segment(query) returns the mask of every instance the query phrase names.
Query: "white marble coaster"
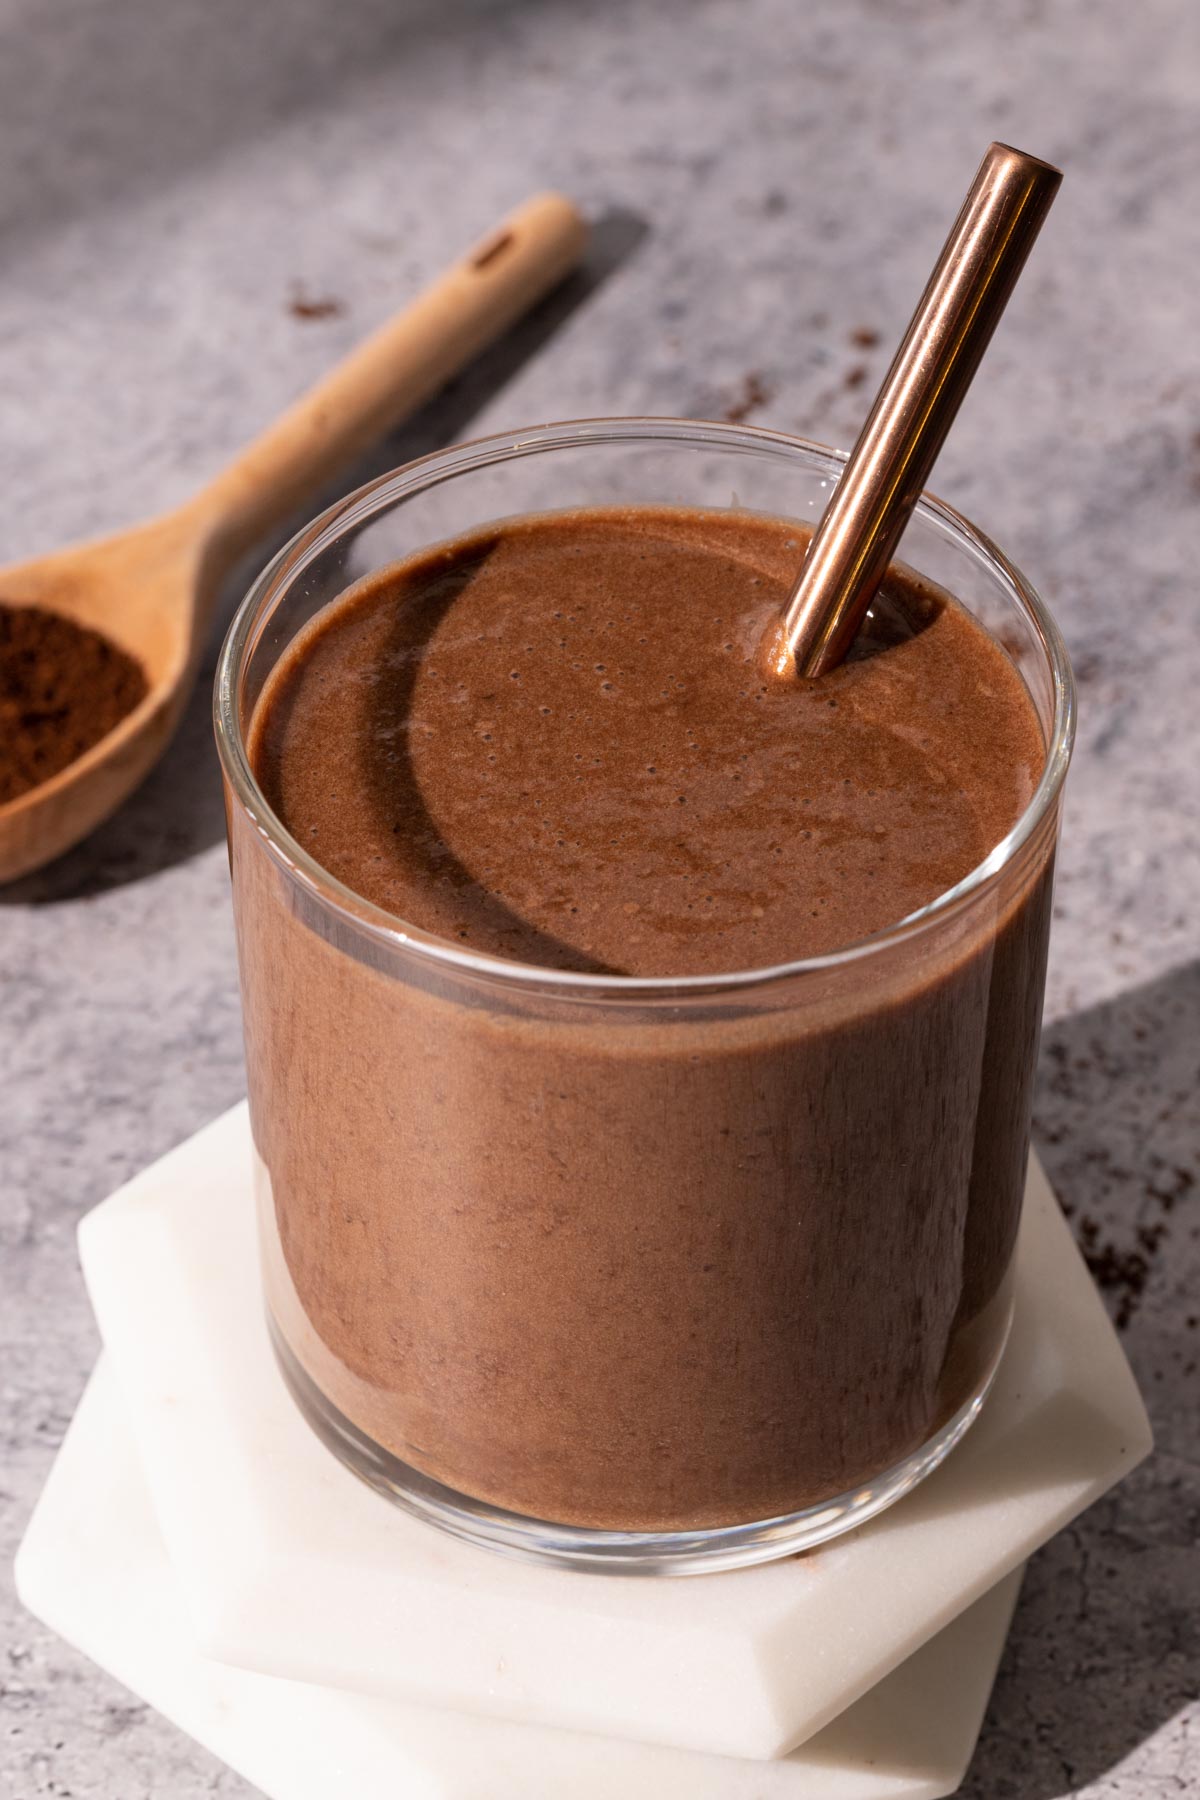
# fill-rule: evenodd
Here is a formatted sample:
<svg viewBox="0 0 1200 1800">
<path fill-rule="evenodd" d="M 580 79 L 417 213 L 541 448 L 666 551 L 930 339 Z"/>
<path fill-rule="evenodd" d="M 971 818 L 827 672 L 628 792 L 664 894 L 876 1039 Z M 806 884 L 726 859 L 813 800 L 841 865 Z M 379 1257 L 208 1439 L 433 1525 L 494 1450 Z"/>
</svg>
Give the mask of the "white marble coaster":
<svg viewBox="0 0 1200 1800">
<path fill-rule="evenodd" d="M 204 1651 L 244 1668 L 471 1711 L 734 1756 L 778 1757 L 821 1730 L 1147 1454 L 1150 1428 L 1123 1354 L 1040 1170 L 1032 1168 L 1019 1249 L 1019 1299 L 1011 1343 L 983 1416 L 943 1467 L 909 1497 L 856 1532 L 806 1557 L 736 1572 L 669 1580 L 574 1574 L 518 1563 L 454 1540 L 408 1517 L 357 1481 L 317 1442 L 288 1397 L 269 1350 L 260 1303 L 246 1112 L 238 1107 L 157 1164 L 85 1219 L 79 1235 L 85 1273 L 180 1589 Z"/>
<path fill-rule="evenodd" d="M 737 1760 L 441 1711 L 235 1669 L 199 1656 L 152 1510 L 111 1371 L 102 1360 L 75 1417 L 17 1558 L 20 1597 L 31 1611 L 275 1800 L 614 1800 L 874 1800 L 934 1800 L 958 1787 L 973 1749 L 1021 1578 L 1012 1574 L 802 1749 L 775 1763 Z"/>
</svg>

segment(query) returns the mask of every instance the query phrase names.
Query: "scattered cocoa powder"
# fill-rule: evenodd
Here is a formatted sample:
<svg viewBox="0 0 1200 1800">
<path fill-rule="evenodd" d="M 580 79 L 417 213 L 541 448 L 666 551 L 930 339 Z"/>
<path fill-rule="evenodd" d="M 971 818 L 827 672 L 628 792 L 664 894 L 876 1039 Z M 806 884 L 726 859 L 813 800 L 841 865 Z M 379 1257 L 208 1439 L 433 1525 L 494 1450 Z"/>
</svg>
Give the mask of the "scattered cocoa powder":
<svg viewBox="0 0 1200 1800">
<path fill-rule="evenodd" d="M 1119 1330 L 1124 1330 L 1130 1323 L 1140 1304 L 1150 1271 L 1146 1257 L 1137 1250 L 1121 1250 L 1106 1240 L 1093 1250 L 1084 1252 L 1087 1265 L 1098 1285 L 1104 1292 L 1114 1295 L 1116 1306 L 1114 1322 Z"/>
<path fill-rule="evenodd" d="M 298 282 L 293 288 L 288 304 L 288 310 L 293 317 L 306 321 L 319 320 L 342 315 L 346 311 L 344 302 L 334 296 L 322 297 L 309 297 Z"/>
<path fill-rule="evenodd" d="M 731 423 L 742 423 L 753 412 L 768 404 L 773 397 L 772 391 L 767 387 L 758 373 L 751 371 L 744 376 L 740 394 L 726 408 L 723 414 L 724 421 Z"/>
<path fill-rule="evenodd" d="M 112 730 L 144 697 L 148 684 L 139 664 L 109 639 L 66 618 L 37 607 L 13 606 L 0 601 L 0 804 L 6 804 L 56 775 Z"/>
<path fill-rule="evenodd" d="M 1139 1308 L 1160 1245 L 1168 1229 L 1163 1223 L 1138 1226 L 1136 1232 L 1138 1248 L 1122 1247 L 1110 1239 L 1102 1237 L 1100 1223 L 1086 1213 L 1078 1221 L 1076 1232 L 1087 1266 L 1100 1289 L 1114 1298 L 1114 1321 L 1119 1331 L 1126 1328 Z"/>
</svg>

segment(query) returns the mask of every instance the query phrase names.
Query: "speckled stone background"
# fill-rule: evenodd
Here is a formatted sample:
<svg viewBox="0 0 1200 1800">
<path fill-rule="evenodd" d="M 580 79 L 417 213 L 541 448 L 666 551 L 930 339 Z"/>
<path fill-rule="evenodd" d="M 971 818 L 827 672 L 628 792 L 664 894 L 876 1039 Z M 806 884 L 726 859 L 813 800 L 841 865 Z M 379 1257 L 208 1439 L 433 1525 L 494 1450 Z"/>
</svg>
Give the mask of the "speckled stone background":
<svg viewBox="0 0 1200 1800">
<path fill-rule="evenodd" d="M 315 375 L 529 189 L 561 184 L 604 221 L 591 269 L 510 344 L 381 450 L 376 467 L 479 429 L 599 412 L 733 413 L 847 444 L 985 143 L 1002 136 L 1064 165 L 1068 177 L 1043 240 L 941 460 L 934 485 L 1010 549 L 1058 610 L 1081 678 L 1082 726 L 1069 797 L 1037 1114 L 1037 1141 L 1124 1330 L 1159 1436 L 1155 1458 L 1034 1561 L 966 1792 L 976 1800 L 1155 1799 L 1200 1791 L 1200 1422 L 1197 1151 L 1200 1048 L 1197 533 L 1200 463 L 1200 10 L 1180 0 L 995 0 L 987 8 L 943 0 L 640 0 L 490 4 L 433 0 L 0 0 L 0 391 L 4 560 L 113 527 L 180 500 Z M 73 1248 L 76 1218 L 115 1185 L 239 1097 L 243 1080 L 219 793 L 203 686 L 164 765 L 120 816 L 60 864 L 0 895 L 2 1160 L 0 1792 L 17 1800 L 196 1800 L 250 1789 L 16 1609 L 6 1567 L 97 1348 Z M 299 317 L 295 300 L 336 303 Z"/>
</svg>

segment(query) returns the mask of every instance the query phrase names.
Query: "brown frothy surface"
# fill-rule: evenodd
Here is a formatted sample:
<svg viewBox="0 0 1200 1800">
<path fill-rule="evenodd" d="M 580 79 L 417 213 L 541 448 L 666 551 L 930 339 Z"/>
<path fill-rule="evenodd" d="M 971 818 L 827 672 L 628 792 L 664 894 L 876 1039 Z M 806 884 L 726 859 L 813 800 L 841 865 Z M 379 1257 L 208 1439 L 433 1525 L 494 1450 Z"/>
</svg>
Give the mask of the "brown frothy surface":
<svg viewBox="0 0 1200 1800">
<path fill-rule="evenodd" d="M 65 617 L 37 607 L 12 606 L 0 601 L 0 804 L 11 802 L 66 768 L 111 731 L 144 697 L 148 685 L 140 665 L 108 638 Z"/>
<path fill-rule="evenodd" d="M 894 923 L 958 882 L 1005 836 L 1030 799 L 1044 760 L 1040 730 L 1018 677 L 1000 650 L 961 608 L 894 573 L 851 663 L 817 683 L 766 685 L 752 660 L 766 623 L 784 600 L 803 547 L 795 526 L 750 514 L 639 508 L 529 517 L 417 557 L 362 584 L 316 620 L 277 671 L 255 719 L 254 762 L 269 800 L 294 836 L 340 881 L 399 918 L 474 949 L 550 967 L 663 977 L 763 966 L 844 946 Z"/>
</svg>

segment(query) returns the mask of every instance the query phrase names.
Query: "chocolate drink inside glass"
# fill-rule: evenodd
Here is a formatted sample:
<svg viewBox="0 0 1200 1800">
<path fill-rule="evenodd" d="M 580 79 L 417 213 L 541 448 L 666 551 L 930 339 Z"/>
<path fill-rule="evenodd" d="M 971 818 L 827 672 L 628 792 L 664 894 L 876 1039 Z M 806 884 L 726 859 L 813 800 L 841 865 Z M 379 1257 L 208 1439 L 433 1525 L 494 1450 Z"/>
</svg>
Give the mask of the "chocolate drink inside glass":
<svg viewBox="0 0 1200 1800">
<path fill-rule="evenodd" d="M 319 865 L 300 886 L 237 805 L 230 823 L 269 1312 L 290 1380 L 339 1432 L 456 1495 L 533 1519 L 601 1531 L 688 1532 L 772 1520 L 851 1495 L 912 1458 L 979 1403 L 1007 1332 L 1045 960 L 1055 819 L 981 899 L 948 902 L 1028 812 L 1047 760 L 1047 732 L 1014 661 L 964 605 L 895 564 L 848 661 L 816 682 L 766 683 L 755 654 L 793 583 L 807 537 L 798 522 L 746 509 L 624 504 L 506 517 L 377 569 L 308 620 L 279 654 L 247 719 L 247 757 L 275 834 Z M 311 900 L 321 870 L 337 885 Z"/>
</svg>

